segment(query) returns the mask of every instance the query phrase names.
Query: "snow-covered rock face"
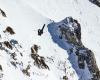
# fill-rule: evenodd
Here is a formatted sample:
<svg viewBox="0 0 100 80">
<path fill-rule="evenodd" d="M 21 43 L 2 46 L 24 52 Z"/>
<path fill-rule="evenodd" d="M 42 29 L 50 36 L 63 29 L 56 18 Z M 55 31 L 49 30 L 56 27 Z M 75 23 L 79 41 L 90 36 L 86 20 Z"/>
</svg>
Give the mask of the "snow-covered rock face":
<svg viewBox="0 0 100 80">
<path fill-rule="evenodd" d="M 65 18 L 63 21 L 56 23 L 54 22 L 48 25 L 48 29 L 51 34 L 53 41 L 59 45 L 59 47 L 63 48 L 63 49 L 67 50 L 67 51 L 69 55 L 69 59 L 71 62 L 73 66 L 73 67 L 76 71 L 79 76 L 81 76 L 80 74 L 82 68 L 84 72 L 85 71 L 83 74 L 83 76 L 79 78 L 80 80 L 84 79 L 86 80 L 90 79 L 95 80 L 99 80 L 100 78 L 100 72 L 97 65 L 95 57 L 93 52 L 87 48 L 85 46 L 82 42 L 81 39 L 81 27 L 80 23 L 77 23 L 79 22 L 71 17 L 69 17 Z M 86 74 L 92 74 L 89 76 L 90 75 L 86 76 Z M 74 62 L 72 59 L 73 56 Z M 71 60 L 70 58 L 71 56 Z"/>
<path fill-rule="evenodd" d="M 97 49 L 93 49 L 92 45 L 87 46 L 89 41 L 87 41 L 85 45 L 85 40 L 89 40 L 88 39 L 88 37 L 84 36 L 84 30 L 87 29 L 89 23 L 90 25 L 90 22 L 93 26 L 93 23 L 96 19 L 97 25 L 95 26 L 99 25 L 98 19 L 99 22 L 99 16 L 97 20 L 94 16 L 91 18 L 92 15 L 96 14 L 97 17 L 100 14 L 93 12 L 96 8 L 97 11 L 99 9 L 94 7 L 88 7 L 91 6 L 89 0 L 64 0 L 64 2 L 61 0 L 43 0 L 43 4 L 40 0 L 29 0 L 31 1 L 25 0 L 0 0 L 0 80 L 99 80 L 100 78 L 100 74 L 97 63 L 99 58 L 99 56 L 97 57 L 95 61 L 95 56 L 97 56 L 97 52 L 93 51 Z M 62 19 L 64 18 L 66 18 L 65 19 L 59 22 L 54 22 Z M 96 30 L 99 31 L 99 29 L 97 26 Z M 86 4 L 86 7 L 82 5 Z M 87 22 L 87 25 L 85 25 L 85 22 Z M 98 38 L 97 39 L 98 42 L 100 39 Z M 89 12 L 90 10 L 91 14 L 87 12 Z M 89 18 L 90 19 L 85 19 L 85 18 Z M 68 17 L 71 16 L 73 17 Z"/>
</svg>

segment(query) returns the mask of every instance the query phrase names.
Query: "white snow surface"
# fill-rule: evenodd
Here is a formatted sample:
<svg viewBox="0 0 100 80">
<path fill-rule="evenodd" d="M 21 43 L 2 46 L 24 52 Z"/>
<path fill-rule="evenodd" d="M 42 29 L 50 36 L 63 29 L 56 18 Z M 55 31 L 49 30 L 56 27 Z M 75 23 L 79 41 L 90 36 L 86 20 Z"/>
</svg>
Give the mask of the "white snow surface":
<svg viewBox="0 0 100 80">
<path fill-rule="evenodd" d="M 3 74 L 2 80 L 63 80 L 63 76 L 65 76 L 65 74 L 68 78 L 68 80 L 89 80 L 90 75 L 84 74 L 87 69 L 87 67 L 84 71 L 80 70 L 77 71 L 81 71 L 80 76 L 72 66 L 69 59 L 68 60 L 69 55 L 68 55 L 67 51 L 61 48 L 55 43 L 54 43 L 50 34 L 47 27 L 45 27 L 44 32 L 42 36 L 38 36 L 37 34 L 37 30 L 40 28 L 42 28 L 43 24 L 46 24 L 46 26 L 50 23 L 54 21 L 58 22 L 65 18 L 65 17 L 72 16 L 73 18 L 78 20 L 81 25 L 82 35 L 82 41 L 85 46 L 90 49 L 96 54 L 93 55 L 95 55 L 98 66 L 100 68 L 100 42 L 100 31 L 99 33 L 100 27 L 100 8 L 91 3 L 87 0 L 0 0 L 0 8 L 5 11 L 6 15 L 7 13 L 7 18 L 2 17 L 0 13 L 0 33 L 2 37 L 0 40 L 0 42 L 13 39 L 17 40 L 22 47 L 23 48 L 19 48 L 18 44 L 17 47 L 19 51 L 17 55 L 18 62 L 23 62 L 23 66 L 19 65 L 18 64 L 18 68 L 13 67 L 10 62 L 12 60 L 8 54 L 4 51 L 1 51 L 0 49 L 0 64 L 1 64 L 3 68 L 3 72 L 0 72 L 1 73 Z M 30 56 L 31 52 L 30 48 L 34 45 L 32 44 L 36 44 L 40 46 L 39 52 L 38 53 L 39 55 L 44 57 L 47 65 L 49 66 L 50 70 L 44 69 L 40 69 L 36 66 L 33 63 L 33 61 Z M 26 67 L 29 63 L 31 65 L 30 72 L 31 73 L 30 77 L 29 77 L 22 73 L 21 69 L 26 68 Z M 6 33 L 3 33 L 3 31 L 7 26 L 11 26 L 14 30 L 16 34 L 14 35 L 10 35 Z M 23 57 L 22 58 L 19 54 L 19 52 L 21 52 L 23 53 Z M 15 49 L 11 50 L 8 51 L 12 52 L 14 52 L 17 50 Z M 65 71 L 65 67 L 66 69 L 66 74 Z M 52 60 L 53 58 L 53 62 Z"/>
</svg>

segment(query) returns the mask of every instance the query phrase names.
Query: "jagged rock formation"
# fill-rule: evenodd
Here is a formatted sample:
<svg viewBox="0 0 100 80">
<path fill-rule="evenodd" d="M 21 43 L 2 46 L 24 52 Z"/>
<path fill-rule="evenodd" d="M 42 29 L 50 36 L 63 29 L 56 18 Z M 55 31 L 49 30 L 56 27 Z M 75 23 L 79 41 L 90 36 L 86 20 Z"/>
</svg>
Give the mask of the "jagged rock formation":
<svg viewBox="0 0 100 80">
<path fill-rule="evenodd" d="M 58 44 L 62 41 L 65 42 L 64 44 L 68 43 L 67 44 L 70 46 L 72 46 L 72 47 L 68 49 L 66 46 L 65 48 L 67 48 L 66 50 L 70 52 L 68 53 L 71 54 L 73 53 L 77 55 L 77 59 L 78 67 L 81 69 L 85 69 L 86 66 L 86 64 L 92 76 L 91 79 L 94 80 L 99 80 L 100 78 L 100 72 L 96 63 L 96 60 L 93 52 L 84 46 L 84 45 L 81 40 L 81 26 L 78 21 L 72 18 L 72 17 L 68 17 L 62 21 L 58 23 L 53 23 L 49 24 L 49 27 L 51 27 L 54 29 L 49 28 L 49 30 L 51 34 L 53 39 L 59 46 L 63 48 L 64 45 Z M 55 34 L 52 34 L 51 30 L 55 30 Z M 54 28 L 52 27 L 53 25 L 54 27 Z M 60 38 L 62 40 L 59 40 Z M 57 39 L 58 37 L 59 39 Z M 60 41 L 57 41 L 58 40 Z"/>
</svg>

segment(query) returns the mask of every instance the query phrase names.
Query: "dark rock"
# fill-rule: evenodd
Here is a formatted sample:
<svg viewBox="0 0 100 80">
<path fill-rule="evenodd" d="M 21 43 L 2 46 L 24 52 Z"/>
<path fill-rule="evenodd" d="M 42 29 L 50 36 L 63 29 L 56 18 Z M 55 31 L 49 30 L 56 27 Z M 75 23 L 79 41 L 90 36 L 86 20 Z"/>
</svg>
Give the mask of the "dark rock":
<svg viewBox="0 0 100 80">
<path fill-rule="evenodd" d="M 88 0 L 91 2 L 99 7 L 100 7 L 100 0 Z"/>
<path fill-rule="evenodd" d="M 5 12 L 1 9 L 0 10 L 0 11 L 3 17 L 7 17 Z"/>
<path fill-rule="evenodd" d="M 16 33 L 14 31 L 9 25 L 4 32 L 4 33 L 7 32 L 11 34 L 12 35 Z"/>
<path fill-rule="evenodd" d="M 7 48 L 12 49 L 13 48 L 11 44 L 7 41 L 4 41 L 4 44 Z"/>
<path fill-rule="evenodd" d="M 3 70 L 1 64 L 0 67 L 1 72 Z"/>
<path fill-rule="evenodd" d="M 40 37 L 43 33 L 43 29 L 44 30 L 45 24 L 44 24 L 42 28 L 42 29 L 38 29 L 38 34 Z"/>
</svg>

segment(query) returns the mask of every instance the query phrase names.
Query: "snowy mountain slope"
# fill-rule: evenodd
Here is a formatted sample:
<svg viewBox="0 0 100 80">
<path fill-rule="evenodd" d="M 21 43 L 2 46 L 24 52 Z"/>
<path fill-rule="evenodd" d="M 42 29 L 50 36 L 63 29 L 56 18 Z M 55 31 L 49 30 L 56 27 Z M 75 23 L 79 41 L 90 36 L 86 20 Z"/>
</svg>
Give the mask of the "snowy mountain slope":
<svg viewBox="0 0 100 80">
<path fill-rule="evenodd" d="M 0 0 L 0 8 L 6 13 L 7 17 L 3 17 L 0 13 L 0 29 L 1 39 L 0 41 L 2 46 L 0 52 L 0 60 L 0 64 L 2 67 L 0 74 L 2 80 L 52 80 L 80 80 L 88 80 L 91 78 L 91 74 L 90 74 L 88 69 L 86 65 L 84 70 L 80 69 L 79 69 L 77 64 L 77 56 L 74 54 L 69 55 L 67 50 L 69 50 L 70 46 L 65 43 L 64 42 L 65 47 L 63 47 L 63 48 L 53 41 L 51 33 L 55 33 L 56 35 L 55 31 L 51 32 L 49 30 L 49 26 L 48 24 L 52 23 L 54 19 L 54 21 L 58 21 L 63 19 L 67 16 L 71 16 L 75 19 L 78 20 L 81 25 L 82 31 L 82 41 L 84 45 L 93 51 L 97 60 L 98 66 L 100 66 L 99 63 L 99 48 L 100 47 L 96 48 L 94 47 L 98 46 L 99 39 L 99 28 L 99 8 L 91 3 L 87 0 L 82 1 L 78 0 L 63 0 L 65 1 L 59 0 L 48 0 L 50 1 L 44 0 L 42 2 L 39 0 L 29 0 L 31 1 L 23 0 Z M 14 30 L 15 34 L 13 35 L 9 34 L 8 32 L 4 33 L 3 31 L 8 27 L 6 26 L 9 26 Z M 40 37 L 38 34 L 38 29 L 41 29 L 44 24 L 46 24 L 43 34 Z M 34 48 L 34 44 L 35 45 L 39 46 L 38 51 Z M 12 48 L 13 49 L 9 49 L 9 45 L 8 47 L 6 46 L 10 44 L 9 43 L 11 44 Z M 6 40 L 6 42 L 8 41 L 7 45 L 4 44 Z M 96 41 L 93 40 L 93 37 L 95 37 Z M 12 44 L 11 43 L 12 40 L 14 43 L 14 45 Z M 55 28 L 55 25 L 50 26 Z M 15 44 L 16 40 L 19 43 Z M 93 12 L 96 10 L 98 12 Z M 92 26 L 92 28 L 90 27 L 88 26 Z"/>
<path fill-rule="evenodd" d="M 33 0 L 28 1 L 26 0 L 22 0 L 24 1 L 35 9 L 42 14 L 48 17 L 53 20 L 58 22 L 59 21 L 63 19 L 67 16 L 68 18 L 68 16 L 72 16 L 74 18 L 78 20 L 81 25 L 82 31 L 82 41 L 85 46 L 92 50 L 93 50 L 93 51 L 95 54 L 96 59 L 99 67 L 100 68 L 99 62 L 100 44 L 99 46 L 100 40 L 100 32 L 99 34 L 100 26 L 99 28 L 100 24 L 100 8 L 94 4 L 92 3 L 88 0 L 62 0 L 64 1 L 60 0 L 48 0 L 50 1 L 44 0 L 41 3 L 41 0 L 35 0 L 37 1 Z"/>
<path fill-rule="evenodd" d="M 16 0 L 11 2 L 7 0 L 0 0 L 0 8 L 5 11 L 5 12 L 7 16 L 6 18 L 1 15 L 0 20 L 0 24 L 1 44 L 2 46 L 0 52 L 2 53 L 0 56 L 0 63 L 2 67 L 1 76 L 2 74 L 1 79 L 4 80 L 42 80 L 52 80 L 50 79 L 57 80 L 62 80 L 63 78 L 63 76 L 67 76 L 69 80 L 73 80 L 73 78 L 76 80 L 78 80 L 78 77 L 75 71 L 71 66 L 71 64 L 67 58 L 68 56 L 66 53 L 66 51 L 58 47 L 60 46 L 57 45 L 53 43 L 47 28 L 45 28 L 44 33 L 41 37 L 37 35 L 37 29 L 42 27 L 43 24 L 49 24 L 47 23 L 51 21 L 43 16 L 42 16 L 35 11 L 30 6 L 26 4 Z M 34 63 L 34 61 L 31 57 L 31 46 L 33 46 L 33 44 L 39 45 L 40 46 L 40 50 L 38 52 L 39 55 L 44 57 L 47 65 L 48 65 L 50 70 L 43 69 L 39 69 L 36 65 L 32 64 Z M 12 49 L 8 49 L 10 48 L 4 45 L 5 40 L 6 41 L 11 42 L 12 38 L 13 39 L 19 43 L 15 45 L 11 45 L 12 47 Z M 6 26 L 9 26 L 14 30 L 15 34 L 13 35 L 9 34 L 8 32 L 4 33 L 3 31 L 8 27 Z M 28 75 L 30 72 L 30 76 L 25 75 L 23 72 L 24 70 L 24 73 L 28 65 L 30 66 L 29 72 Z M 65 68 L 67 72 L 65 72 Z"/>
</svg>

